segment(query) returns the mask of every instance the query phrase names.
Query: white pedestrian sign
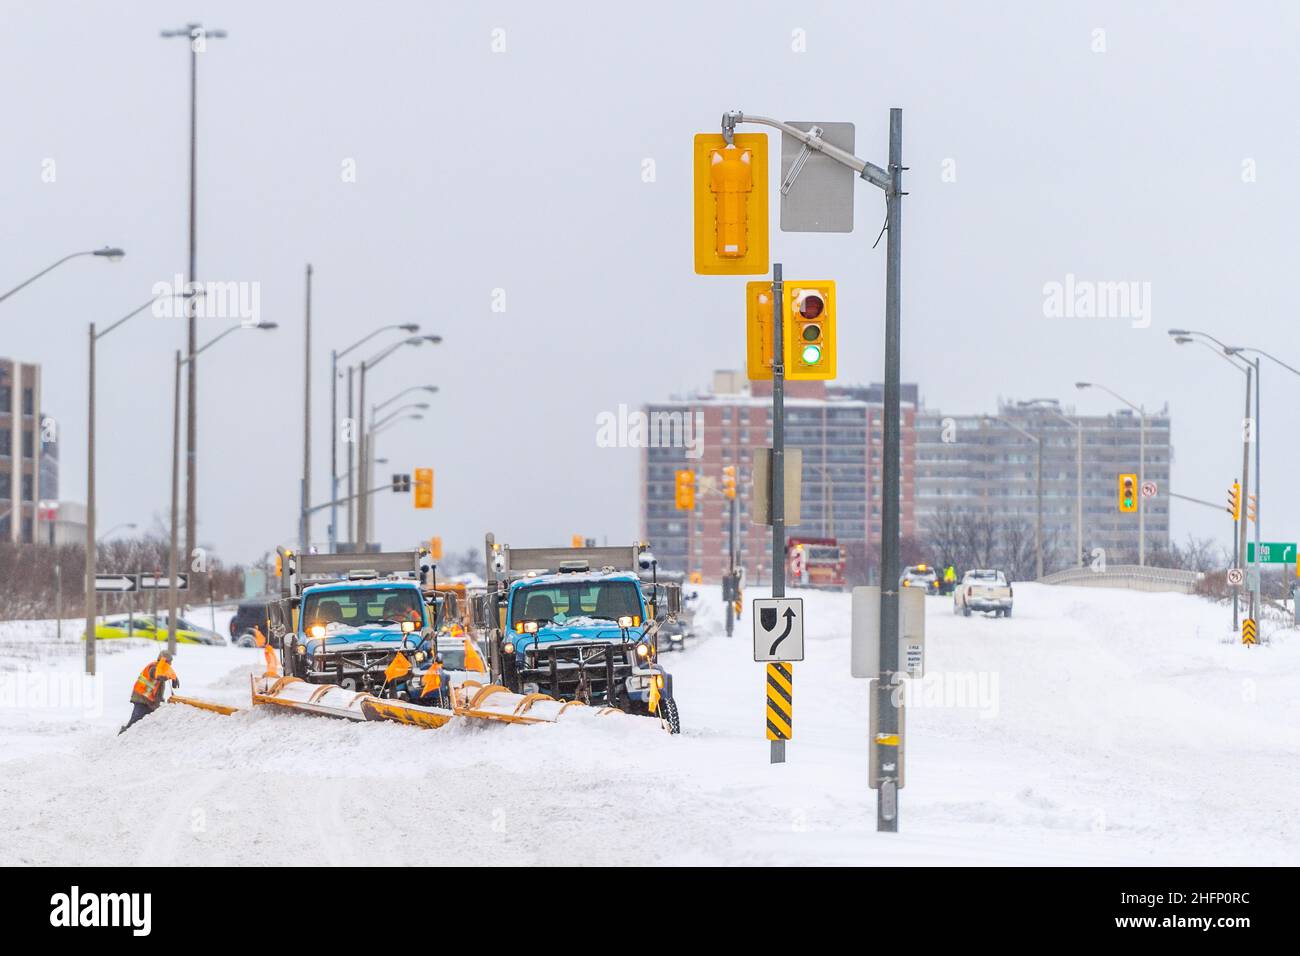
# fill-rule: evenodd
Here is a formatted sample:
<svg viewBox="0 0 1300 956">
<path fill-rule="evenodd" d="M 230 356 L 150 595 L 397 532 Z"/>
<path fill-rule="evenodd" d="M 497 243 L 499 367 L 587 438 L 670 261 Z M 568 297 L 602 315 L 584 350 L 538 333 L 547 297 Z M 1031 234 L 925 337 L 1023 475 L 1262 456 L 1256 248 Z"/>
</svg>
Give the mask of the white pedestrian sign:
<svg viewBox="0 0 1300 956">
<path fill-rule="evenodd" d="M 798 661 L 804 660 L 803 602 L 801 598 L 758 598 L 753 601 L 752 611 L 754 646 L 754 661 L 759 662 Z"/>
</svg>

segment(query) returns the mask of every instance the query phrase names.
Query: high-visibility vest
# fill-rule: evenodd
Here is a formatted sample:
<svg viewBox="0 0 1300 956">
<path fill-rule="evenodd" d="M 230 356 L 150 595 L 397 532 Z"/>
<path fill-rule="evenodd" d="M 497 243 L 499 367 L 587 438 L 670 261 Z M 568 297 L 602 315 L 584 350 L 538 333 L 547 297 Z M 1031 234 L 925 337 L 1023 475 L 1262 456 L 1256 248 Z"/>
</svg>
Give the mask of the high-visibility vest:
<svg viewBox="0 0 1300 956">
<path fill-rule="evenodd" d="M 175 673 L 166 661 L 154 661 L 147 664 L 138 677 L 133 687 L 133 694 L 138 694 L 151 702 L 156 700 L 160 692 L 164 680 L 169 678 L 175 679 Z"/>
</svg>

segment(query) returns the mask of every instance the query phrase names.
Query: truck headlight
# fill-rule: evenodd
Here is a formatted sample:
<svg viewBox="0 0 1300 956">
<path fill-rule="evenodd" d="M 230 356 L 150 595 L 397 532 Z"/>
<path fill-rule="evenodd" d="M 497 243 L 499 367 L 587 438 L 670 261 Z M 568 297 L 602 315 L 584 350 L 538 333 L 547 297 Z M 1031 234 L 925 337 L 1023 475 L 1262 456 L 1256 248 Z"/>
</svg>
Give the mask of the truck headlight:
<svg viewBox="0 0 1300 956">
<path fill-rule="evenodd" d="M 511 655 L 515 653 L 515 646 L 513 642 L 506 642 L 503 646 L 503 652 L 508 655 Z"/>
<path fill-rule="evenodd" d="M 640 658 L 644 660 L 649 658 L 651 650 L 650 646 L 644 642 L 639 642 L 636 646 L 636 655 Z"/>
<path fill-rule="evenodd" d="M 529 682 L 522 685 L 521 688 L 522 693 L 526 695 L 531 694 L 539 693 L 539 685 L 533 682 Z"/>
<path fill-rule="evenodd" d="M 309 635 L 315 638 L 324 639 L 326 630 L 324 625 L 316 624 L 318 625 L 312 625 L 309 629 Z"/>
<path fill-rule="evenodd" d="M 627 629 L 633 627 L 633 618 L 629 615 L 625 615 L 617 618 L 617 625 L 622 629 Z"/>
</svg>

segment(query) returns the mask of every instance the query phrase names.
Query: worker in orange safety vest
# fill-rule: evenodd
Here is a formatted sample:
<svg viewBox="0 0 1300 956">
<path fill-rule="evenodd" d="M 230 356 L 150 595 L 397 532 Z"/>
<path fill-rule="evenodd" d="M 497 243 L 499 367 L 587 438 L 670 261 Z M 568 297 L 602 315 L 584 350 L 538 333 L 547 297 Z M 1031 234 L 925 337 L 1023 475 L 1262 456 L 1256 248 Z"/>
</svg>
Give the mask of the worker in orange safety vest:
<svg viewBox="0 0 1300 956">
<path fill-rule="evenodd" d="M 132 714 L 127 724 L 120 728 L 119 735 L 143 717 L 154 712 L 163 701 L 163 692 L 167 681 L 171 681 L 173 689 L 180 687 L 178 677 L 171 665 L 173 658 L 171 651 L 164 650 L 159 653 L 157 660 L 147 664 L 138 677 L 132 689 L 131 700 L 133 707 Z"/>
</svg>

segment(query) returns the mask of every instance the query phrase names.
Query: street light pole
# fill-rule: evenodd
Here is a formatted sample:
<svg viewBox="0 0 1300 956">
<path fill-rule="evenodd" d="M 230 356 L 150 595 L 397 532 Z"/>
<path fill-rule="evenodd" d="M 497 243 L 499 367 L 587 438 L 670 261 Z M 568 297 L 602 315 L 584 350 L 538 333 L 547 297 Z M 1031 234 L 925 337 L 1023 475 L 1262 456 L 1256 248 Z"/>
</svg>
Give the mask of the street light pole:
<svg viewBox="0 0 1300 956">
<path fill-rule="evenodd" d="M 113 262 L 120 261 L 126 253 L 120 248 L 106 246 L 100 249 L 82 251 L 66 255 L 0 296 L 0 303 L 62 264 L 74 258 L 89 255 L 104 258 L 108 261 Z"/>
<path fill-rule="evenodd" d="M 89 324 L 87 447 L 87 479 L 85 569 L 85 604 L 86 634 L 85 665 L 86 673 L 93 676 L 96 671 L 96 649 L 95 626 L 97 598 L 95 586 L 97 568 L 96 525 L 96 346 L 97 341 L 112 332 L 127 321 L 142 312 L 164 296 L 155 296 L 97 333 L 95 323 Z M 173 297 L 184 295 L 173 293 Z"/>
<path fill-rule="evenodd" d="M 206 40 L 227 37 L 225 30 L 207 30 L 199 23 L 189 23 L 184 28 L 161 31 L 161 38 L 183 37 L 188 39 L 191 52 L 190 65 L 190 111 L 188 272 L 186 289 L 193 289 L 196 282 L 197 240 L 197 54 L 206 51 Z M 198 354 L 195 301 L 191 298 L 188 311 L 187 352 L 189 365 L 187 375 L 186 502 L 186 554 L 192 557 L 196 544 L 196 459 L 197 363 L 192 360 Z"/>
<path fill-rule="evenodd" d="M 300 553 L 307 554 L 310 548 L 311 438 L 311 324 L 312 266 L 308 262 L 306 269 L 305 331 L 304 352 L 304 413 L 303 468 L 301 484 L 301 510 L 299 530 Z"/>
<path fill-rule="evenodd" d="M 1106 386 L 1091 382 L 1076 382 L 1076 389 L 1098 388 L 1139 414 L 1139 461 L 1138 484 L 1138 566 L 1145 566 L 1145 525 L 1146 497 L 1142 490 L 1145 480 L 1145 457 L 1146 419 L 1144 407 L 1133 403 Z"/>
<path fill-rule="evenodd" d="M 222 332 L 182 360 L 179 349 L 176 353 L 174 376 L 171 511 L 169 556 L 168 619 L 168 648 L 171 653 L 176 653 L 176 625 L 178 594 L 178 578 L 179 470 L 180 426 L 179 421 L 181 369 L 183 365 L 193 363 L 199 355 L 233 332 L 245 327 L 271 331 L 278 326 L 273 322 L 260 322 L 253 326 L 235 325 Z"/>
<path fill-rule="evenodd" d="M 1076 541 L 1076 567 L 1082 567 L 1083 563 L 1083 432 L 1082 417 L 1076 414 L 1074 422 L 1054 408 L 1054 402 L 1050 404 L 1045 400 L 1017 402 L 1021 408 L 1031 408 L 1049 414 L 1075 429 L 1076 435 L 1076 512 L 1075 519 Z"/>
</svg>

